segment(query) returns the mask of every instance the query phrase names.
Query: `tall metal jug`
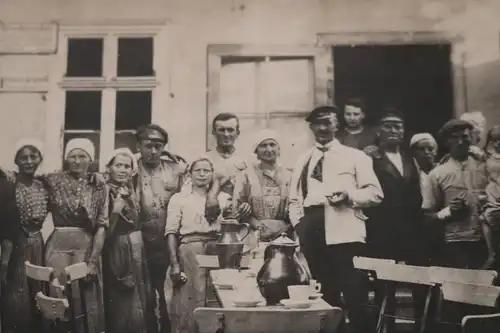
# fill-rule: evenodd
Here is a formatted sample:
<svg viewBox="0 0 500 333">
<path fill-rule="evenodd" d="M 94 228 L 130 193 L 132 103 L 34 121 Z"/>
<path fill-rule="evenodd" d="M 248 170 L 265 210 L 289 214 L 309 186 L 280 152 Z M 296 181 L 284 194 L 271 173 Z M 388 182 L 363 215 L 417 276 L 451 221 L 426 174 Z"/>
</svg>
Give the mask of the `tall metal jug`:
<svg viewBox="0 0 500 333">
<path fill-rule="evenodd" d="M 244 245 L 243 241 L 250 233 L 249 225 L 240 223 L 237 220 L 227 219 L 220 222 L 221 226 L 220 234 L 216 243 L 216 247 L 220 268 L 240 268 Z M 245 234 L 240 239 L 239 234 L 244 228 Z"/>
</svg>

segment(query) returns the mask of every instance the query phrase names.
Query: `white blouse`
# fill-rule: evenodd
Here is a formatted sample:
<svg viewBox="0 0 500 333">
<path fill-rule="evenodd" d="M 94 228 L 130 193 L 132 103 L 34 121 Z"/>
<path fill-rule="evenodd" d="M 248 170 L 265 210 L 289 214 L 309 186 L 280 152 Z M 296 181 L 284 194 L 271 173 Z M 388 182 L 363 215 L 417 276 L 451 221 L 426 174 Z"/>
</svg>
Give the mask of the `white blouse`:
<svg viewBox="0 0 500 333">
<path fill-rule="evenodd" d="M 218 220 L 214 224 L 209 224 L 205 217 L 205 213 L 206 195 L 202 195 L 198 193 L 183 191 L 175 194 L 170 199 L 168 207 L 165 231 L 165 235 L 172 234 L 178 234 L 182 236 L 195 233 L 208 233 L 220 230 L 220 224 Z M 222 210 L 230 206 L 230 196 L 222 191 L 218 197 L 219 204 Z"/>
</svg>

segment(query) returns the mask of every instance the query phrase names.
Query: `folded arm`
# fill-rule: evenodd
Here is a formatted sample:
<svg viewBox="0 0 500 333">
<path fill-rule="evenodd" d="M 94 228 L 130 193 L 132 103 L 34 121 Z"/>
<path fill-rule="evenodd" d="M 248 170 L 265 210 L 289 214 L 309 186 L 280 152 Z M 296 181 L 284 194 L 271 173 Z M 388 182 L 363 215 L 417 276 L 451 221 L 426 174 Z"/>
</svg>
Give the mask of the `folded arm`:
<svg viewBox="0 0 500 333">
<path fill-rule="evenodd" d="M 367 208 L 375 206 L 381 203 L 383 198 L 383 192 L 379 181 L 373 169 L 373 163 L 370 157 L 365 155 L 360 155 L 355 167 L 357 188 L 347 192 L 354 208 Z"/>
</svg>

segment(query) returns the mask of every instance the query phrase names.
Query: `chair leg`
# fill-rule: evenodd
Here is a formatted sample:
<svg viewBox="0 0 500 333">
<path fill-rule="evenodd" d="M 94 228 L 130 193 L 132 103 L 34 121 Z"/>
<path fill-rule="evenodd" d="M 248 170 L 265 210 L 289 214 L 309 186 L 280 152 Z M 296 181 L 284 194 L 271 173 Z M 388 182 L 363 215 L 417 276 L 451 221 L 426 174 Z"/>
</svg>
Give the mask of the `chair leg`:
<svg viewBox="0 0 500 333">
<path fill-rule="evenodd" d="M 421 320 L 419 333 L 424 333 L 426 332 L 428 317 L 429 309 L 432 297 L 433 291 L 432 287 L 430 287 L 427 294 L 425 303 L 422 316 L 420 319 Z"/>
<path fill-rule="evenodd" d="M 387 292 L 383 299 L 378 317 L 377 322 L 376 332 L 378 333 L 382 333 L 385 325 L 384 324 L 384 315 L 388 300 L 388 297 Z"/>
</svg>

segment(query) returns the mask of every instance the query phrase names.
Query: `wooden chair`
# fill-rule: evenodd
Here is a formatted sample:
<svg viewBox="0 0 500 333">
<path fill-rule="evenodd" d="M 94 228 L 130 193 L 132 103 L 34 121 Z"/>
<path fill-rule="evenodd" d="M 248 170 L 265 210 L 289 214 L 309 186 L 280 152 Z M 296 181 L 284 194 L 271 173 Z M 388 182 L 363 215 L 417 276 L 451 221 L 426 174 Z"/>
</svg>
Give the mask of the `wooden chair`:
<svg viewBox="0 0 500 333">
<path fill-rule="evenodd" d="M 342 317 L 342 310 L 339 308 L 333 308 L 328 310 L 308 309 L 300 309 L 294 310 L 264 307 L 262 308 L 230 308 L 226 309 L 216 308 L 197 308 L 194 312 L 194 316 L 200 333 L 310 333 L 314 332 L 321 333 L 335 333 Z"/>
<path fill-rule="evenodd" d="M 445 282 L 452 282 L 470 284 L 488 285 L 492 285 L 495 279 L 498 275 L 496 271 L 492 270 L 457 269 L 455 268 L 440 267 L 434 266 L 429 268 L 429 272 L 431 281 L 437 284 L 441 284 Z"/>
<path fill-rule="evenodd" d="M 419 332 L 425 332 L 428 322 L 428 314 L 434 286 L 429 277 L 429 271 L 428 267 L 414 266 L 402 264 L 379 263 L 375 268 L 376 278 L 385 282 L 385 291 L 380 310 L 379 316 L 377 322 L 377 333 L 387 331 L 388 325 L 388 320 L 394 320 L 396 319 L 410 321 L 414 320 L 420 323 Z M 396 290 L 396 284 L 401 283 L 415 286 L 417 285 L 424 286 L 427 291 L 422 316 L 419 318 L 410 318 L 393 314 L 388 312 L 389 299 Z"/>
<path fill-rule="evenodd" d="M 86 311 L 85 295 L 81 291 L 84 287 L 84 279 L 87 275 L 87 266 L 84 262 L 72 265 L 65 268 L 66 282 L 64 286 L 60 285 L 54 274 L 54 270 L 50 267 L 37 266 L 26 262 L 25 265 L 28 278 L 50 284 L 57 297 L 50 297 L 46 295 L 48 288 L 38 292 L 35 299 L 38 307 L 44 318 L 53 323 L 50 328 L 45 327 L 45 330 L 67 332 L 67 331 L 75 333 L 78 332 L 78 321 L 82 319 L 84 332 L 89 333 L 88 324 L 85 317 Z M 82 314 L 78 316 L 75 310 L 73 285 L 74 281 L 79 283 L 80 291 Z"/>
<path fill-rule="evenodd" d="M 481 333 L 500 332 L 500 313 L 495 314 L 483 315 L 469 315 L 464 317 L 461 324 L 462 330 L 463 333 Z"/>
<path fill-rule="evenodd" d="M 432 326 L 434 332 L 442 332 L 447 329 L 451 331 L 460 331 L 460 327 L 463 327 L 468 320 L 470 322 L 465 326 L 472 327 L 476 327 L 476 325 L 484 325 L 493 323 L 499 319 L 490 319 L 496 317 L 484 317 L 484 315 L 492 315 L 488 313 L 496 309 L 500 311 L 500 287 L 489 285 L 485 285 L 469 284 L 453 282 L 443 282 L 440 287 L 440 296 L 435 320 Z M 458 303 L 472 305 L 471 310 L 474 309 L 475 312 L 481 308 L 484 312 L 478 316 L 476 314 L 466 313 L 460 314 L 461 318 L 456 321 L 450 321 L 442 318 L 442 307 L 444 302 Z"/>
</svg>

